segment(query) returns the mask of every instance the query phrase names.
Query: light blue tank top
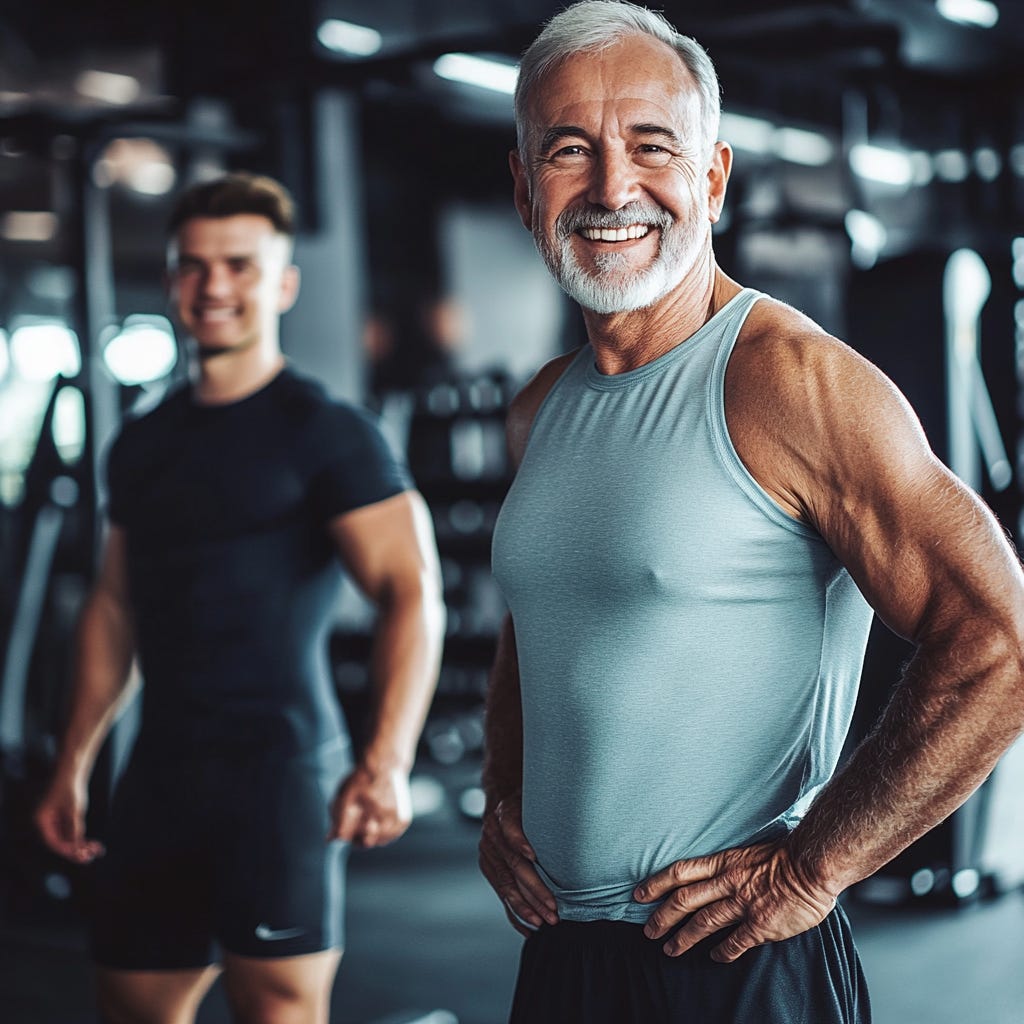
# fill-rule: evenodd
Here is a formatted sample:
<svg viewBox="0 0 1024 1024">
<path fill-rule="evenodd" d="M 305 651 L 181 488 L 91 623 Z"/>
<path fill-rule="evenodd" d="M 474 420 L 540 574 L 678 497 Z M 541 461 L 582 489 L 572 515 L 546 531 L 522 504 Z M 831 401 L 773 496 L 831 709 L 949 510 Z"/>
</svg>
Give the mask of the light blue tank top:
<svg viewBox="0 0 1024 1024">
<path fill-rule="evenodd" d="M 521 677 L 524 733 L 523 822 L 543 876 L 556 894 L 562 919 L 645 921 L 653 908 L 632 901 L 635 884 L 674 861 L 764 839 L 793 826 L 837 764 L 854 705 L 872 611 L 818 532 L 788 516 L 753 480 L 731 444 L 724 414 L 724 373 L 740 328 L 760 293 L 745 289 L 688 340 L 647 365 L 610 377 L 597 371 L 588 345 L 564 371 L 536 415 L 523 461 L 498 518 L 493 543 L 493 569 L 513 616 Z"/>
</svg>

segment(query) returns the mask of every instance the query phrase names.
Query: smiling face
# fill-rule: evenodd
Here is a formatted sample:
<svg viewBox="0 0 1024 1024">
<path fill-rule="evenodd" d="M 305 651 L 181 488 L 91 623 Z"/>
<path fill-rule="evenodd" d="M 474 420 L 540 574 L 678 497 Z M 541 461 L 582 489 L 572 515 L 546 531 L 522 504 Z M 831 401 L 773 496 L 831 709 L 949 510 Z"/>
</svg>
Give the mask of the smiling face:
<svg viewBox="0 0 1024 1024">
<path fill-rule="evenodd" d="M 180 324 L 197 342 L 200 359 L 278 344 L 278 317 L 293 305 L 298 291 L 298 272 L 289 262 L 290 243 L 265 216 L 254 214 L 240 214 L 223 217 L 197 217 L 184 221 L 168 248 L 168 276 L 172 303 Z"/>
<path fill-rule="evenodd" d="M 729 168 L 729 150 L 719 143 L 712 148 L 704 137 L 698 93 L 686 67 L 670 47 L 648 35 L 626 37 L 606 49 L 572 55 L 545 77 L 531 100 L 526 162 L 515 151 L 511 157 L 517 208 L 550 270 L 564 289 L 585 308 L 600 314 L 648 308 L 675 288 L 710 247 L 710 228 L 720 215 Z"/>
</svg>

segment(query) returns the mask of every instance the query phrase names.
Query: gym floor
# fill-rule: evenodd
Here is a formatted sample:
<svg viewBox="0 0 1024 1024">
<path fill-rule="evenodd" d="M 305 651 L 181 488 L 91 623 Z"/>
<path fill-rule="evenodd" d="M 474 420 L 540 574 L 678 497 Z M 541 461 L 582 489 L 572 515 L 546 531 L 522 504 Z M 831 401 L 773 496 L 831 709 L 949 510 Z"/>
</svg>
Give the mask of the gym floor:
<svg viewBox="0 0 1024 1024">
<path fill-rule="evenodd" d="M 418 777 L 417 796 L 423 810 L 404 839 L 383 850 L 353 852 L 347 913 L 348 947 L 334 992 L 331 1024 L 501 1024 L 506 1018 L 520 943 L 476 867 L 477 824 L 458 811 L 459 797 L 475 779 L 474 767 L 465 763 L 444 770 L 432 765 Z M 961 908 L 883 908 L 847 901 L 872 994 L 876 1024 L 1024 1024 L 1024 892 L 1019 891 Z M 66 912 L 49 920 L 0 920 L 0 1019 L 8 1024 L 94 1024 L 90 973 L 81 923 Z M 220 988 L 215 987 L 199 1012 L 199 1024 L 228 1024 L 229 1018 Z"/>
</svg>

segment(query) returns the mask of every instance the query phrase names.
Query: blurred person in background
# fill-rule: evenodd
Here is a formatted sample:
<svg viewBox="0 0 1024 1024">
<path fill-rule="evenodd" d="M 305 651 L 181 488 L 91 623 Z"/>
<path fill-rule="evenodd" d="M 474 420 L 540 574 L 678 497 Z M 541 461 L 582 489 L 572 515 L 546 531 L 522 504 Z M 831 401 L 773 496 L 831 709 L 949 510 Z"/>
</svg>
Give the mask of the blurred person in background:
<svg viewBox="0 0 1024 1024">
<path fill-rule="evenodd" d="M 169 223 L 167 277 L 174 313 L 194 344 L 195 376 L 154 410 L 124 426 L 109 452 L 109 524 L 99 576 L 81 615 L 69 720 L 51 785 L 36 814 L 39 830 L 51 849 L 79 864 L 97 860 L 93 942 L 100 1009 L 105 1022 L 187 1024 L 220 970 L 234 1018 L 243 1022 L 327 1022 L 331 990 L 343 947 L 344 867 L 349 844 L 372 847 L 397 839 L 411 823 L 409 771 L 437 678 L 444 619 L 436 549 L 428 509 L 368 413 L 329 399 L 321 386 L 289 368 L 279 345 L 279 320 L 299 295 L 299 271 L 291 262 L 294 237 L 293 200 L 276 180 L 241 172 L 190 188 L 180 196 Z M 354 758 L 327 661 L 327 642 L 344 569 L 377 608 L 372 666 L 373 715 L 358 761 Z M 106 847 L 85 834 L 88 780 L 103 739 L 133 689 L 131 667 L 137 654 L 143 682 L 140 734 L 113 801 Z"/>
</svg>

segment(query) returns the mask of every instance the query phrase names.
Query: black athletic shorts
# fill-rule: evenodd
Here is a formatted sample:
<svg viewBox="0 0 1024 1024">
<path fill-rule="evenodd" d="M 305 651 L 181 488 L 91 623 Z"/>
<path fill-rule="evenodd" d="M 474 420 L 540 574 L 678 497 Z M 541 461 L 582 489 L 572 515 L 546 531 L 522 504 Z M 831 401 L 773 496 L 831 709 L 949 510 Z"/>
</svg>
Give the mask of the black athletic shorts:
<svg viewBox="0 0 1024 1024">
<path fill-rule="evenodd" d="M 845 914 L 837 907 L 818 927 L 790 939 L 749 950 L 731 965 L 711 961 L 709 952 L 727 933 L 704 941 L 678 958 L 662 953 L 663 940 L 646 939 L 639 924 L 612 921 L 568 922 L 542 927 L 525 941 L 509 1024 L 870 1024 L 871 1014 L 864 977 Z"/>
<path fill-rule="evenodd" d="M 351 764 L 348 744 L 339 744 L 328 751 L 290 758 L 234 754 L 163 760 L 135 754 L 119 784 L 112 807 L 106 854 L 97 862 L 93 912 L 93 953 L 100 966 L 140 970 L 202 967 L 216 961 L 218 948 L 248 957 L 289 957 L 343 946 L 344 872 L 347 844 L 327 841 L 330 802 Z"/>
</svg>

